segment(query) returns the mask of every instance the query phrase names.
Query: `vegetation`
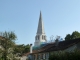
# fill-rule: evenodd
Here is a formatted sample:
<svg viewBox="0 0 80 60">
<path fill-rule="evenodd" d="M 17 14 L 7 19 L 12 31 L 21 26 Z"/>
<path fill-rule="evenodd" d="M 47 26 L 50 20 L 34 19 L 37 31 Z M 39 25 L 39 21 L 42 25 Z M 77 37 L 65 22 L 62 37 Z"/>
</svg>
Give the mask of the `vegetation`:
<svg viewBox="0 0 80 60">
<path fill-rule="evenodd" d="M 58 52 L 59 51 L 51 53 L 49 59 L 50 60 L 80 60 L 80 50 L 77 50 L 69 52 L 64 51 L 60 51 Z M 78 38 L 80 38 L 80 33 L 78 31 L 74 31 L 74 32 L 71 33 L 73 34 L 67 34 L 65 38 L 65 40 L 70 40 Z"/>
<path fill-rule="evenodd" d="M 29 50 L 29 45 L 16 45 L 15 41 L 17 37 L 14 32 L 10 31 L 12 32 L 8 32 L 4 31 L 6 32 L 0 32 L 0 36 L 3 38 L 0 38 L 0 59 L 3 60 L 7 60 L 11 59 L 12 60 L 17 60 L 14 58 L 23 54 L 23 53 L 27 53 Z"/>
<path fill-rule="evenodd" d="M 51 56 L 50 54 L 49 60 L 80 60 L 80 50 L 77 50 L 73 52 L 63 52 L 53 53 Z"/>
<path fill-rule="evenodd" d="M 65 38 L 65 40 L 70 40 L 78 38 L 80 38 L 80 33 L 78 31 L 74 31 L 74 32 L 71 33 L 73 34 L 67 34 Z"/>
<path fill-rule="evenodd" d="M 4 60 L 8 60 L 6 59 L 11 57 L 8 57 L 9 52 L 10 54 L 13 53 L 13 49 L 15 45 L 15 41 L 17 37 L 16 36 L 14 32 L 8 32 L 4 31 L 6 32 L 1 32 L 0 35 L 1 36 L 5 39 L 1 39 L 0 41 L 2 53 L 0 54 L 2 54 L 1 58 Z M 13 47 L 13 48 L 12 49 L 12 47 Z"/>
<path fill-rule="evenodd" d="M 28 52 L 29 52 L 30 46 L 29 44 L 25 45 L 24 44 L 18 45 L 15 43 L 15 41 L 17 37 L 14 32 L 10 31 L 12 32 L 8 32 L 4 31 L 6 32 L 0 32 L 0 36 L 4 38 L 0 38 L 0 60 L 7 60 L 11 59 L 12 60 L 16 60 L 15 56 L 16 57 L 19 57 Z M 64 52 L 52 53 L 50 56 L 49 60 L 79 60 L 80 58 L 80 51 L 76 50 L 78 51 L 70 52 Z M 78 31 L 74 31 L 74 32 L 71 33 L 73 34 L 67 34 L 65 38 L 65 40 L 69 40 L 73 39 L 80 38 L 80 33 Z M 59 36 L 55 39 L 59 39 L 60 37 Z"/>
<path fill-rule="evenodd" d="M 28 44 L 26 45 L 22 44 L 20 45 L 16 45 L 15 49 L 14 50 L 15 55 L 17 52 L 19 55 L 20 56 L 30 51 L 30 45 Z"/>
</svg>

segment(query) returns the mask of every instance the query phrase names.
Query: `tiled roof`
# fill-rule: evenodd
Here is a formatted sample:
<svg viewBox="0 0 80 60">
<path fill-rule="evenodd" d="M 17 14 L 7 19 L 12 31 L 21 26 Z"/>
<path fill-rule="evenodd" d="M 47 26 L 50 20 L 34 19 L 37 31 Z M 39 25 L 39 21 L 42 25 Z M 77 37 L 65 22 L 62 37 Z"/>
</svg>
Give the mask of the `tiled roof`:
<svg viewBox="0 0 80 60">
<path fill-rule="evenodd" d="M 69 47 L 74 45 L 75 44 L 79 43 L 80 42 L 80 38 L 79 38 L 72 40 L 68 40 L 59 42 L 57 46 L 56 47 L 55 43 L 52 43 L 48 44 L 40 49 L 35 51 L 35 52 L 32 53 L 32 54 L 45 52 L 55 51 L 67 49 Z"/>
<path fill-rule="evenodd" d="M 30 54 L 30 52 L 26 53 L 21 56 L 26 56 Z"/>
</svg>

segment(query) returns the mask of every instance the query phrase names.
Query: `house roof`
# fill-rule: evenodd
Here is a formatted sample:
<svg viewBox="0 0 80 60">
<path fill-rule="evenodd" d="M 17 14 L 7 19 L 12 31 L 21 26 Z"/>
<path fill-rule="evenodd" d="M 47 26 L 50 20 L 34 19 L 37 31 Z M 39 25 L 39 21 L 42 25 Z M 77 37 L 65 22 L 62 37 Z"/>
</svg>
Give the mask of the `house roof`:
<svg viewBox="0 0 80 60">
<path fill-rule="evenodd" d="M 52 43 L 48 44 L 40 49 L 35 51 L 34 53 L 34 50 L 32 54 L 39 53 L 47 52 L 54 51 L 62 50 L 67 49 L 67 48 L 76 44 L 80 42 L 80 38 L 76 38 L 78 39 L 69 40 L 63 41 L 58 42 L 58 43 L 57 47 L 55 44 L 57 43 Z"/>
</svg>

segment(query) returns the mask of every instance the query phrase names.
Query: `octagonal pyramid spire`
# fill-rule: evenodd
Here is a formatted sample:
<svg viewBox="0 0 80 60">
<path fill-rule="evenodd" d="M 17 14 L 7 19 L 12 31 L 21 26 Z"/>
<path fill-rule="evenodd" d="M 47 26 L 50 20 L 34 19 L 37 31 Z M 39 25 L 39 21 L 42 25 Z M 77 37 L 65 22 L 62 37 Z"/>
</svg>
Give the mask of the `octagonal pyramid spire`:
<svg viewBox="0 0 80 60">
<path fill-rule="evenodd" d="M 45 34 L 44 29 L 44 24 L 43 23 L 41 11 L 40 12 L 39 20 L 38 27 L 37 34 Z"/>
</svg>

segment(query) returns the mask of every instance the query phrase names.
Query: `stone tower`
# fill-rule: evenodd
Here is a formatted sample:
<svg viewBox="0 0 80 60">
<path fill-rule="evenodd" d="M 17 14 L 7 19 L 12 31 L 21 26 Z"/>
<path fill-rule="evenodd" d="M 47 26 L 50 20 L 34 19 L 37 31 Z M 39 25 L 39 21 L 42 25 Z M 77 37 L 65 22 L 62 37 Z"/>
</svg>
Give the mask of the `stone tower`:
<svg viewBox="0 0 80 60">
<path fill-rule="evenodd" d="M 39 23 L 38 24 L 37 35 L 36 33 L 35 39 L 34 46 L 38 46 L 43 43 L 46 43 L 47 39 L 46 41 L 46 37 L 44 29 L 44 25 L 42 19 L 42 15 L 40 10 L 40 12 Z"/>
</svg>

